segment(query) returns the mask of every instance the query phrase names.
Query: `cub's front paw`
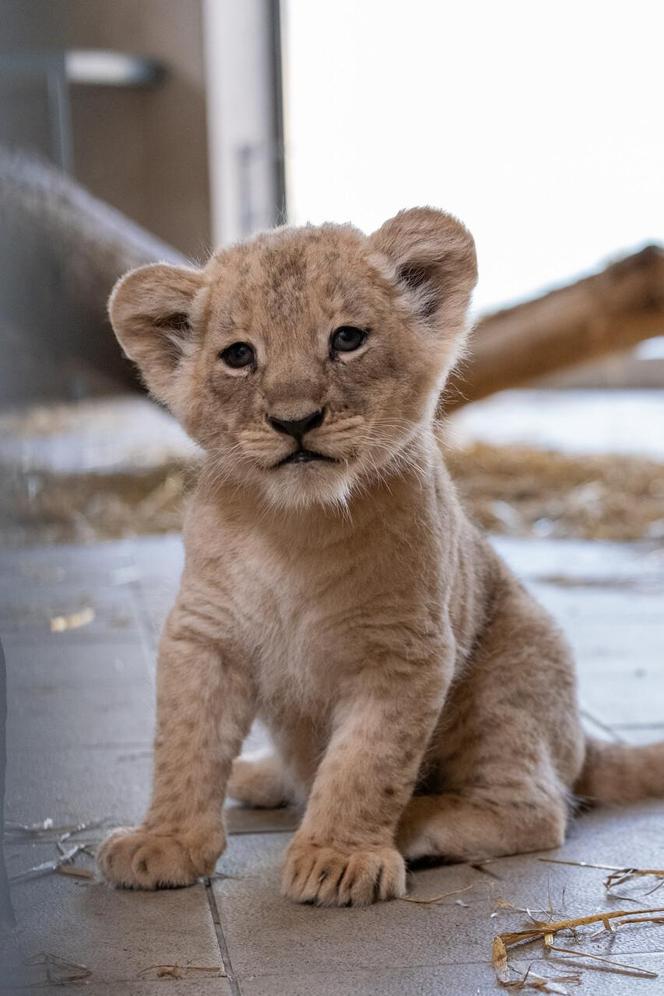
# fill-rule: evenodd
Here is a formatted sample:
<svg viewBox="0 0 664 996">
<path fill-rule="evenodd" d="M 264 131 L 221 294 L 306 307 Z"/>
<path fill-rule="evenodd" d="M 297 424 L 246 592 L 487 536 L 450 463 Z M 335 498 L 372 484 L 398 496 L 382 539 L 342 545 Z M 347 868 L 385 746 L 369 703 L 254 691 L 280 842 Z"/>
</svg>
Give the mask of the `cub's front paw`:
<svg viewBox="0 0 664 996">
<path fill-rule="evenodd" d="M 299 841 L 295 838 L 287 851 L 282 878 L 282 894 L 298 902 L 308 902 L 326 906 L 365 906 L 377 901 L 404 896 L 406 889 L 404 860 L 397 850 L 389 846 L 354 850 L 347 850 L 331 845 L 320 845 Z"/>
<path fill-rule="evenodd" d="M 97 863 L 103 877 L 110 883 L 120 887 L 147 889 L 169 888 L 191 885 L 200 877 L 212 873 L 218 858 L 225 846 L 225 835 L 222 827 L 216 827 L 206 832 L 200 830 L 176 833 L 139 828 L 118 828 L 101 845 L 97 853 Z"/>
</svg>

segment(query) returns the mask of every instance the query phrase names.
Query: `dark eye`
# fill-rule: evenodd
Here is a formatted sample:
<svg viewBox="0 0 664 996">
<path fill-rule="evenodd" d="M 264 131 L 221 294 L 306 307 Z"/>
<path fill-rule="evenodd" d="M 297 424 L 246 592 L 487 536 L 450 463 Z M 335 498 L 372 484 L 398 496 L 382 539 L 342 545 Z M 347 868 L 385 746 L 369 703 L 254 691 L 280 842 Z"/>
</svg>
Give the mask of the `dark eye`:
<svg viewBox="0 0 664 996">
<path fill-rule="evenodd" d="M 367 331 L 351 326 L 342 326 L 333 332 L 330 341 L 330 348 L 333 353 L 346 352 L 351 352 L 357 350 L 365 341 L 367 337 Z"/>
<path fill-rule="evenodd" d="M 244 342 L 238 342 L 232 344 L 219 353 L 219 355 L 226 365 L 232 368 L 240 368 L 255 364 L 255 353 L 253 348 L 248 344 Z"/>
</svg>

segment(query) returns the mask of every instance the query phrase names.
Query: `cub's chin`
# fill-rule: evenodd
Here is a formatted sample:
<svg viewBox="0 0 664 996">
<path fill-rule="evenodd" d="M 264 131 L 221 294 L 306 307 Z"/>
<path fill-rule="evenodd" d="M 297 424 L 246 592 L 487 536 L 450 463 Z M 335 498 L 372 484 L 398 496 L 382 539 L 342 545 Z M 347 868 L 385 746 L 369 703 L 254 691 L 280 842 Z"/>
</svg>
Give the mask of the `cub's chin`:
<svg viewBox="0 0 664 996">
<path fill-rule="evenodd" d="M 283 509 L 300 508 L 317 505 L 344 507 L 351 492 L 352 475 L 347 464 L 327 459 L 310 459 L 300 456 L 282 462 L 264 475 L 262 483 L 266 499 L 270 505 Z"/>
</svg>

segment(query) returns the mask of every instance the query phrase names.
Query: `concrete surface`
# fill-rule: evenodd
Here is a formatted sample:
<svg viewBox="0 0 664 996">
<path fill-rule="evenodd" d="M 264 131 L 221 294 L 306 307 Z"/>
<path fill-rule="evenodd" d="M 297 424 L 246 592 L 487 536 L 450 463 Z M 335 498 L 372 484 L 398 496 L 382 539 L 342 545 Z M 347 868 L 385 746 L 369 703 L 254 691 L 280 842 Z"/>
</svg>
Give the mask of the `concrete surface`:
<svg viewBox="0 0 664 996">
<path fill-rule="evenodd" d="M 116 892 L 91 879 L 49 874 L 12 885 L 16 922 L 13 970 L 0 990 L 19 993 L 19 983 L 55 995 L 84 990 L 104 996 L 152 996 L 157 993 L 314 996 L 493 993 L 499 991 L 490 962 L 493 935 L 529 925 L 528 913 L 551 909 L 561 916 L 585 915 L 609 909 L 664 905 L 664 889 L 645 897 L 646 886 L 627 885 L 618 891 L 628 899 L 606 897 L 601 870 L 543 863 L 536 854 L 502 859 L 480 869 L 463 865 L 423 870 L 411 874 L 410 894 L 423 898 L 452 893 L 435 905 L 396 901 L 364 910 L 323 910 L 292 905 L 278 895 L 279 863 L 298 815 L 288 810 L 264 813 L 229 809 L 230 844 L 213 880 L 190 889 L 151 894 Z M 0 586 L 0 615 L 9 686 L 7 821 L 28 825 L 50 818 L 56 828 L 101 820 L 107 825 L 140 820 L 149 793 L 155 640 L 175 590 L 183 554 L 177 537 L 159 537 L 82 547 L 36 548 L 4 555 Z M 582 699 L 589 727 L 608 736 L 640 742 L 664 736 L 664 552 L 651 547 L 500 539 L 495 544 L 565 626 L 578 654 Z M 603 864 L 664 867 L 664 803 L 650 802 L 619 810 L 596 810 L 577 819 L 563 848 L 551 855 Z M 597 996 L 664 992 L 664 925 L 646 924 L 583 940 L 584 950 L 661 974 L 657 980 L 604 971 L 581 959 L 581 985 L 567 990 Z M 12 876 L 56 857 L 57 829 L 35 834 L 12 832 L 6 839 L 7 864 Z M 516 967 L 546 975 L 566 975 L 577 967 L 543 959 L 540 944 L 521 950 Z M 44 953 L 87 967 L 91 974 L 77 983 L 49 984 Z M 50 618 L 92 608 L 94 619 L 78 629 L 51 632 Z M 61 845 L 97 841 L 104 828 L 94 825 Z M 76 867 L 92 868 L 91 856 L 78 854 Z"/>
</svg>

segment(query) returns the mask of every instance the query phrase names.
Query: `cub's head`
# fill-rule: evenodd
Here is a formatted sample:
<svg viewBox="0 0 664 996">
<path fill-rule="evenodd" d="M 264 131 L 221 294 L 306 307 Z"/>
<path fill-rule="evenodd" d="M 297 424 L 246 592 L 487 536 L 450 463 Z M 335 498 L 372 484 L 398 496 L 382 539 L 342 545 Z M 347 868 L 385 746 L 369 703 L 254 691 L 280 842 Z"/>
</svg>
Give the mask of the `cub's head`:
<svg viewBox="0 0 664 996">
<path fill-rule="evenodd" d="M 202 270 L 154 264 L 132 271 L 118 282 L 109 302 L 112 325 L 127 355 L 138 364 L 149 390 L 172 411 L 207 453 L 218 475 L 240 486 L 259 488 L 271 503 L 282 505 L 344 501 L 352 491 L 408 461 L 418 433 L 432 421 L 439 392 L 464 343 L 467 307 L 477 274 L 473 238 L 455 218 L 427 207 L 401 212 L 369 237 L 348 225 L 276 230 L 214 255 Z"/>
</svg>

